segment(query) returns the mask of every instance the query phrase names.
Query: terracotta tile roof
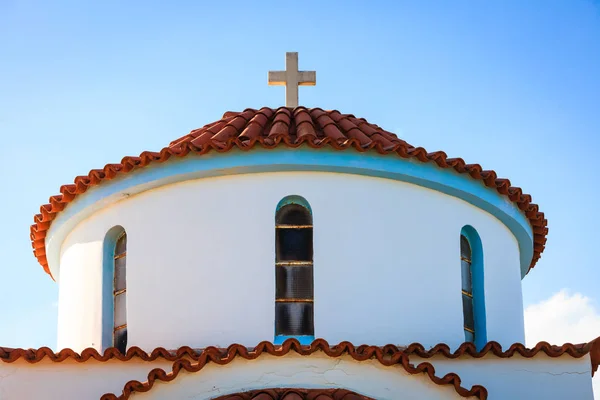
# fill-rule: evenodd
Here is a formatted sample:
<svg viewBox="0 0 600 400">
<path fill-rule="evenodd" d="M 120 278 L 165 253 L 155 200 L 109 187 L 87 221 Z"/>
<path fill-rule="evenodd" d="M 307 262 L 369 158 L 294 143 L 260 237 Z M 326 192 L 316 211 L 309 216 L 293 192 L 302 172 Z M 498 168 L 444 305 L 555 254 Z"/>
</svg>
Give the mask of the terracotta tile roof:
<svg viewBox="0 0 600 400">
<path fill-rule="evenodd" d="M 213 400 L 376 400 L 344 389 L 308 389 L 286 388 L 274 388 L 272 389 L 265 389 L 227 395 L 216 398 Z"/>
<path fill-rule="evenodd" d="M 542 342 L 529 349 L 522 343 L 514 343 L 505 351 L 499 343 L 492 341 L 487 343 L 479 352 L 471 342 L 462 343 L 453 353 L 448 345 L 441 343 L 427 349 L 421 343 L 414 343 L 404 347 L 389 345 L 379 347 L 366 345 L 356 346 L 349 342 L 342 342 L 336 345 L 330 345 L 323 339 L 317 339 L 308 346 L 300 346 L 306 354 L 321 348 L 334 349 L 342 352 L 346 350 L 363 352 L 365 348 L 379 349 L 384 354 L 401 352 L 409 356 L 413 355 L 422 358 L 430 358 L 436 356 L 441 356 L 451 359 L 467 356 L 479 358 L 491 355 L 501 358 L 509 358 L 517 355 L 527 358 L 532 358 L 541 353 L 553 358 L 562 356 L 566 354 L 574 358 L 580 358 L 590 353 L 592 360 L 592 371 L 596 370 L 600 362 L 600 337 L 587 343 L 577 344 L 566 343 L 560 346 Z M 114 359 L 122 361 L 137 359 L 144 361 L 154 361 L 160 358 L 172 362 L 186 357 L 197 362 L 205 351 L 218 351 L 224 354 L 228 352 L 230 348 L 241 345 L 234 344 L 227 348 L 221 348 L 209 347 L 205 349 L 194 349 L 185 345 L 173 351 L 160 346 L 149 353 L 136 346 L 130 347 L 124 355 L 116 347 L 107 348 L 102 354 L 93 348 L 86 348 L 80 354 L 68 348 L 55 352 L 47 347 L 36 349 L 27 349 L 0 347 L 0 362 L 9 363 L 21 360 L 34 364 L 46 358 L 53 362 L 62 362 L 68 359 L 82 363 L 92 359 L 96 361 L 104 362 Z M 278 347 L 264 340 L 255 347 L 247 347 L 248 352 L 271 346 Z M 288 339 L 284 343 L 300 343 L 294 339 Z"/>
<path fill-rule="evenodd" d="M 493 188 L 516 204 L 525 214 L 532 226 L 534 234 L 534 255 L 529 268 L 534 267 L 544 249 L 548 232 L 547 221 L 530 196 L 517 187 L 513 187 L 508 179 L 499 178 L 493 170 L 483 170 L 479 164 L 467 164 L 460 158 L 450 158 L 442 151 L 428 153 L 423 147 L 414 147 L 391 133 L 362 119 L 335 111 L 325 111 L 319 108 L 309 109 L 298 107 L 293 109 L 282 107 L 277 109 L 263 108 L 259 110 L 247 109 L 242 112 L 226 112 L 222 119 L 191 132 L 157 152 L 144 151 L 137 157 L 124 157 L 119 164 L 107 164 L 104 168 L 91 170 L 87 175 L 76 177 L 73 184 L 61 186 L 59 195 L 51 196 L 48 204 L 42 205 L 31 227 L 31 237 L 34 254 L 46 272 L 50 274 L 46 257 L 45 241 L 46 233 L 55 217 L 69 203 L 92 187 L 115 177 L 152 164 L 165 162 L 172 157 L 183 157 L 189 154 L 203 154 L 211 151 L 226 152 L 233 148 L 248 150 L 258 147 L 271 149 L 281 146 L 293 147 L 306 146 L 316 149 L 322 148 L 340 150 L 352 149 L 361 152 L 372 151 L 381 154 L 393 154 L 406 159 L 415 159 L 423 163 L 432 162 L 443 168 L 452 169 L 462 174 L 467 174 L 487 186 Z"/>
<path fill-rule="evenodd" d="M 309 356 L 316 352 L 321 352 L 330 357 L 338 357 L 347 355 L 358 361 L 374 359 L 385 366 L 401 365 L 407 373 L 411 375 L 426 374 L 431 381 L 438 385 L 452 385 L 456 392 L 463 397 L 475 397 L 482 400 L 487 399 L 488 394 L 486 388 L 480 385 L 474 385 L 470 390 L 461 386 L 461 379 L 456 373 L 449 373 L 442 377 L 436 376 L 434 367 L 431 363 L 423 362 L 415 366 L 409 362 L 409 356 L 394 346 L 388 347 L 386 352 L 379 347 L 373 346 L 362 346 L 356 347 L 349 343 L 344 342 L 336 346 L 331 346 L 324 340 L 318 339 L 309 346 L 302 346 L 296 339 L 288 339 L 280 347 L 264 341 L 255 348 L 251 349 L 238 344 L 232 345 L 226 349 L 206 348 L 194 362 L 184 359 L 175 360 L 170 373 L 160 368 L 155 368 L 149 372 L 147 381 L 143 382 L 133 380 L 126 383 L 120 395 L 108 393 L 102 396 L 100 400 L 127 400 L 135 392 L 146 392 L 152 389 L 156 381 L 170 382 L 177 378 L 182 370 L 192 373 L 200 372 L 208 363 L 215 363 L 219 365 L 226 365 L 238 357 L 249 360 L 253 360 L 264 354 L 283 356 L 293 351 L 304 356 Z"/>
<path fill-rule="evenodd" d="M 588 343 L 583 345 L 584 347 L 584 351 L 588 351 L 590 354 L 591 362 L 591 366 L 592 378 L 597 371 L 600 365 L 600 336 L 594 340 Z"/>
<path fill-rule="evenodd" d="M 130 347 L 124 355 L 115 348 L 109 348 L 102 354 L 91 348 L 85 349 L 79 354 L 70 349 L 64 349 L 56 353 L 46 347 L 38 349 L 13 349 L 0 347 L 0 361 L 7 363 L 23 360 L 29 363 L 37 363 L 46 358 L 54 362 L 60 362 L 70 359 L 82 363 L 91 359 L 102 362 L 114 359 L 125 361 L 136 359 L 147 361 L 162 359 L 173 362 L 172 370 L 168 373 L 160 368 L 150 371 L 147 382 L 131 381 L 127 382 L 121 395 L 106 394 L 101 397 L 102 400 L 127 399 L 134 391 L 143 392 L 150 390 L 156 380 L 169 381 L 174 380 L 182 369 L 191 372 L 199 372 L 208 361 L 224 364 L 231 362 L 235 357 L 254 359 L 265 353 L 277 356 L 283 356 L 291 351 L 307 356 L 320 351 L 331 357 L 338 357 L 346 354 L 359 361 L 376 359 L 384 365 L 401 364 L 409 374 L 425 373 L 434 382 L 441 385 L 451 384 L 461 396 L 474 396 L 485 400 L 488 391 L 482 386 L 475 385 L 469 390 L 460 386 L 460 377 L 455 374 L 448 374 L 441 378 L 435 375 L 435 370 L 432 364 L 424 362 L 416 366 L 410 364 L 410 357 L 429 358 L 436 356 L 441 356 L 452 359 L 465 356 L 480 358 L 490 354 L 503 359 L 519 355 L 526 358 L 532 358 L 541 353 L 553 358 L 568 355 L 574 358 L 580 358 L 590 354 L 592 377 L 600 364 L 600 337 L 587 343 L 573 345 L 568 343 L 558 347 L 542 341 L 532 348 L 528 348 L 518 342 L 514 344 L 504 351 L 498 342 L 489 342 L 478 352 L 472 343 L 464 343 L 452 353 L 446 344 L 439 344 L 429 349 L 418 343 L 414 343 L 406 347 L 388 345 L 381 347 L 364 345 L 356 346 L 348 342 L 330 346 L 324 339 L 318 339 L 308 346 L 303 346 L 295 339 L 286 340 L 280 347 L 268 342 L 262 342 L 252 349 L 238 344 L 234 344 L 225 349 L 211 347 L 199 350 L 185 346 L 173 351 L 160 347 L 148 353 L 137 347 Z"/>
</svg>

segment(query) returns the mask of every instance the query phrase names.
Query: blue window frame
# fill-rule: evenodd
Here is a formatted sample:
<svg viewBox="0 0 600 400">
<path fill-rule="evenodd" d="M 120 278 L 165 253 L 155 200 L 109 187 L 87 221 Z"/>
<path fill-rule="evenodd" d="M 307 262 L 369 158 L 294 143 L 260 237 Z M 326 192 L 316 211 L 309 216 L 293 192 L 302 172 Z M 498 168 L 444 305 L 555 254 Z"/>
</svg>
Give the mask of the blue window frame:
<svg viewBox="0 0 600 400">
<path fill-rule="evenodd" d="M 126 303 L 127 289 L 126 281 L 127 243 L 127 235 L 124 229 L 120 226 L 116 226 L 108 231 L 105 238 L 103 248 L 103 294 L 102 323 L 103 331 L 102 348 L 114 347 L 124 354 L 127 348 L 127 310 Z"/>
<path fill-rule="evenodd" d="M 463 310 L 463 326 L 465 337 L 465 341 L 474 343 L 478 349 L 482 348 L 487 342 L 484 280 L 483 251 L 481 240 L 476 230 L 470 226 L 466 226 L 461 230 L 460 243 L 461 285 L 461 291 Z"/>
</svg>

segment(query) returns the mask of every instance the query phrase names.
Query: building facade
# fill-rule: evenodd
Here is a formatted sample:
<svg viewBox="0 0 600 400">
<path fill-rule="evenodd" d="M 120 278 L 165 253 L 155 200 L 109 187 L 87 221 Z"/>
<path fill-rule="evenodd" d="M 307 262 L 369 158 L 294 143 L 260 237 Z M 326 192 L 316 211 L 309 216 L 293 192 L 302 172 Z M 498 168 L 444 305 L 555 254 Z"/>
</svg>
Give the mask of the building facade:
<svg viewBox="0 0 600 400">
<path fill-rule="evenodd" d="M 482 167 L 412 146 L 374 124 L 345 113 L 300 107 L 226 112 L 223 118 L 174 141 L 157 153 L 146 152 L 79 177 L 45 205 L 31 230 L 35 256 L 59 286 L 58 352 L 43 350 L 2 349 L 0 367 L 16 371 L 0 384 L 4 398 L 70 398 L 333 399 L 439 399 L 468 397 L 484 399 L 593 399 L 591 377 L 597 367 L 600 351 L 597 341 L 575 345 L 552 346 L 543 342 L 531 349 L 525 348 L 521 281 L 541 257 L 548 223 L 529 195 Z M 22 383 L 25 378 L 47 383 L 42 390 Z"/>
</svg>

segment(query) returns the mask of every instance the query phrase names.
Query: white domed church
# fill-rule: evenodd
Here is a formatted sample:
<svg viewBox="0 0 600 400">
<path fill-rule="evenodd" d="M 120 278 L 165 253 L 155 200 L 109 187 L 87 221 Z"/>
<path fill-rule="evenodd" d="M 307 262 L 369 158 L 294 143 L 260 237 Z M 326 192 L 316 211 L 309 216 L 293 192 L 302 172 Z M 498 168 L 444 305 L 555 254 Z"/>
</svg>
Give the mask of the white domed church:
<svg viewBox="0 0 600 400">
<path fill-rule="evenodd" d="M 157 153 L 148 151 L 78 177 L 42 206 L 30 231 L 35 257 L 59 286 L 57 350 L 0 348 L 0 399 L 127 399 L 312 400 L 479 399 L 593 399 L 591 380 L 600 360 L 600 340 L 577 344 L 524 346 L 524 318 L 521 282 L 540 259 L 546 240 L 547 222 L 530 195 L 477 165 L 411 145 L 377 125 L 350 114 L 298 106 L 298 85 L 315 85 L 316 72 L 298 71 L 297 53 L 287 53 L 285 71 L 269 72 L 269 84 L 286 85 L 286 107 L 226 112 L 222 118 L 173 141 Z"/>
</svg>

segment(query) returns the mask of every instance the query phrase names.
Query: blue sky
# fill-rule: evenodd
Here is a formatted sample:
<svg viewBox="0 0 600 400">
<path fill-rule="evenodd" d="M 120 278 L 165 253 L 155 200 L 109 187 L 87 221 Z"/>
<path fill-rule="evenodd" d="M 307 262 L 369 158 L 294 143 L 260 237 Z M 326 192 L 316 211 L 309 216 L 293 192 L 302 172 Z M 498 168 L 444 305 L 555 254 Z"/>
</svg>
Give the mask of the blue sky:
<svg viewBox="0 0 600 400">
<path fill-rule="evenodd" d="M 2 155 L 0 159 L 0 201 L 4 214 L 0 222 L 0 250 L 2 275 L 0 345 L 16 347 L 55 346 L 57 285 L 45 274 L 30 251 L 29 227 L 41 204 L 76 176 L 144 150 L 157 150 L 191 130 L 220 118 L 224 111 L 284 104 L 284 88 L 267 86 L 267 71 L 283 69 L 285 51 L 299 51 L 300 69 L 317 70 L 317 87 L 300 88 L 300 103 L 355 114 L 398 134 L 411 144 L 447 153 L 494 170 L 531 194 L 548 218 L 550 231 L 544 257 L 522 283 L 526 307 L 546 300 L 564 288 L 587 298 L 593 314 L 600 304 L 600 270 L 596 261 L 599 191 L 595 169 L 600 138 L 600 2 L 588 0 L 568 1 L 310 2 L 145 2 L 28 1 L 6 0 L 0 2 L 0 132 Z"/>
</svg>

